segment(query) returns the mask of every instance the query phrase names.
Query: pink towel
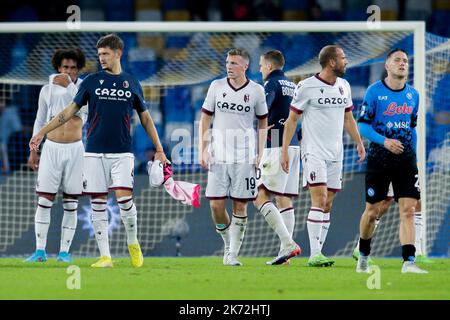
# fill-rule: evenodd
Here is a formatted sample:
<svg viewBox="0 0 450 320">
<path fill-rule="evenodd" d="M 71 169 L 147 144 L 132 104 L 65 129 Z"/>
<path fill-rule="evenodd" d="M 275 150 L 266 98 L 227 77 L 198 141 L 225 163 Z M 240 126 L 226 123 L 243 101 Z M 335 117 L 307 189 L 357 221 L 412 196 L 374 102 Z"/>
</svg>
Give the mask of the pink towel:
<svg viewBox="0 0 450 320">
<path fill-rule="evenodd" d="M 148 170 L 150 181 L 150 185 L 154 187 L 161 186 L 159 185 L 163 184 L 167 192 L 175 199 L 181 201 L 181 203 L 194 206 L 195 207 L 200 207 L 199 195 L 200 185 L 182 181 L 175 181 L 172 177 L 173 173 L 171 165 L 164 165 L 163 167 L 159 161 L 153 162 L 148 162 Z"/>
<path fill-rule="evenodd" d="M 200 207 L 199 197 L 199 193 L 200 185 L 182 181 L 176 181 L 171 177 L 169 177 L 164 184 L 166 190 L 174 199 L 179 200 L 184 204 L 191 205 L 195 207 Z"/>
</svg>

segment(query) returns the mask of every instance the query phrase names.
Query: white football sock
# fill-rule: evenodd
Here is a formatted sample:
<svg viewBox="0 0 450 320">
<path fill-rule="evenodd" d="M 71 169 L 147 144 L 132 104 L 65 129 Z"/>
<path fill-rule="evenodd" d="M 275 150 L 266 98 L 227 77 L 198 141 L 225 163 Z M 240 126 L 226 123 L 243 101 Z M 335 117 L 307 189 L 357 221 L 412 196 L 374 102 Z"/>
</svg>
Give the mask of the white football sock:
<svg viewBox="0 0 450 320">
<path fill-rule="evenodd" d="M 240 254 L 239 253 L 244 237 L 247 224 L 247 216 L 244 217 L 236 216 L 233 214 L 230 227 L 230 256 L 236 257 Z"/>
<path fill-rule="evenodd" d="M 320 240 L 322 221 L 323 209 L 311 207 L 308 215 L 307 222 L 307 226 L 309 238 L 310 246 L 310 255 L 311 257 L 319 253 L 320 253 Z"/>
<path fill-rule="evenodd" d="M 415 226 L 415 240 L 416 256 L 421 255 L 423 255 L 422 246 L 422 227 L 423 225 L 421 212 L 415 212 L 414 220 Z"/>
<path fill-rule="evenodd" d="M 49 230 L 50 219 L 51 209 L 54 202 L 43 197 L 38 197 L 38 205 L 36 210 L 35 219 L 35 227 L 36 249 L 39 250 L 45 250 L 46 246 L 48 230 Z"/>
<path fill-rule="evenodd" d="M 76 230 L 77 222 L 77 217 L 78 199 L 63 199 L 63 205 L 64 213 L 62 221 L 61 229 L 61 233 L 60 252 L 69 252 L 70 247 Z"/>
<path fill-rule="evenodd" d="M 92 211 L 92 221 L 95 233 L 96 240 L 98 245 L 101 256 L 111 257 L 110 253 L 109 244 L 108 225 L 109 227 L 108 220 L 108 215 L 106 211 L 107 204 L 106 200 L 100 199 L 94 199 L 91 201 Z"/>
<path fill-rule="evenodd" d="M 127 245 L 134 244 L 138 244 L 137 233 L 137 210 L 133 200 L 132 196 L 125 196 L 117 199 L 118 204 L 120 208 L 120 212 L 121 218 L 126 230 L 127 238 Z"/>
<path fill-rule="evenodd" d="M 322 250 L 323 246 L 327 236 L 328 230 L 329 232 L 330 222 L 330 213 L 323 213 L 322 220 L 321 230 L 320 243 L 319 241 L 320 246 L 320 250 Z"/>
<path fill-rule="evenodd" d="M 266 201 L 259 209 L 260 213 L 262 214 L 269 225 L 277 234 L 280 239 L 282 248 L 286 248 L 292 245 L 293 241 L 284 223 L 280 213 L 276 207 L 271 201 Z"/>
<path fill-rule="evenodd" d="M 288 231 L 292 238 L 293 238 L 293 236 L 295 225 L 295 218 L 294 209 L 293 207 L 289 207 L 289 208 L 280 209 L 280 213 L 284 223 Z"/>
<path fill-rule="evenodd" d="M 221 229 L 220 230 L 217 224 L 216 227 L 216 232 L 220 234 L 223 240 L 224 244 L 224 253 L 229 252 L 230 248 L 230 228 L 231 222 L 230 224 Z"/>
</svg>

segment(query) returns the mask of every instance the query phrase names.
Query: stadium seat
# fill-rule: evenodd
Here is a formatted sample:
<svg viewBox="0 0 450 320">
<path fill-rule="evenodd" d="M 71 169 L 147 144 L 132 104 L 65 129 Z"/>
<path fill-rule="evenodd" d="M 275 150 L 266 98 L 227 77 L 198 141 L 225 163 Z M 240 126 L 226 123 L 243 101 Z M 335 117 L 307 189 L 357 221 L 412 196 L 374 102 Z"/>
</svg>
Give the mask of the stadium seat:
<svg viewBox="0 0 450 320">
<path fill-rule="evenodd" d="M 135 0 L 135 9 L 136 11 L 145 10 L 157 10 L 159 11 L 161 9 L 161 5 L 160 0 Z"/>
<path fill-rule="evenodd" d="M 405 20 L 422 20 L 426 21 L 430 17 L 432 10 L 432 4 L 430 1 L 416 0 L 410 0 L 406 2 L 405 16 Z"/>
<path fill-rule="evenodd" d="M 216 50 L 216 52 L 220 54 L 231 47 L 232 39 L 229 35 L 225 34 L 220 34 L 222 35 L 211 35 L 208 40 L 208 45 L 215 50 Z"/>
<path fill-rule="evenodd" d="M 162 35 L 144 34 L 140 33 L 137 37 L 137 42 L 139 47 L 144 48 L 149 48 L 153 49 L 158 56 L 162 56 L 163 51 L 165 46 L 165 39 Z"/>
<path fill-rule="evenodd" d="M 442 21 L 449 21 L 450 17 L 450 10 L 436 10 L 432 12 L 431 21 L 431 32 L 435 33 L 441 36 L 450 36 L 450 24 L 446 23 L 442 23 Z"/>
<path fill-rule="evenodd" d="M 151 9 L 149 10 L 140 10 L 136 11 L 136 20 L 139 21 L 162 21 L 162 15 L 160 10 L 155 10 Z"/>
<path fill-rule="evenodd" d="M 105 6 L 105 12 L 106 20 L 111 21 L 133 21 L 135 17 L 134 18 L 133 0 L 108 0 L 108 5 Z"/>
<path fill-rule="evenodd" d="M 281 6 L 283 10 L 290 10 L 299 11 L 297 10 L 303 11 L 307 11 L 309 3 L 308 4 L 308 0 L 282 0 L 281 2 Z"/>
<path fill-rule="evenodd" d="M 102 10 L 104 9 L 85 9 L 81 10 L 81 20 L 84 21 L 105 21 L 105 12 Z"/>
<path fill-rule="evenodd" d="M 139 79 L 137 80 L 143 80 L 155 74 L 156 70 L 156 55 L 153 49 L 149 48 L 133 48 L 129 50 L 128 60 L 129 64 L 129 71 Z"/>
<path fill-rule="evenodd" d="M 186 0 L 165 0 L 161 2 L 162 8 L 162 9 L 164 12 L 172 10 L 188 10 L 188 1 Z"/>
<path fill-rule="evenodd" d="M 190 12 L 187 10 L 170 10 L 164 12 L 164 20 L 167 21 L 190 21 Z"/>
<path fill-rule="evenodd" d="M 434 9 L 441 10 L 450 10 L 450 1 L 446 0 L 434 0 Z"/>
<path fill-rule="evenodd" d="M 175 35 L 173 36 L 171 35 L 166 37 L 166 42 L 165 47 L 168 48 L 182 48 L 186 47 L 189 42 L 190 38 L 189 36 L 179 35 Z"/>
<path fill-rule="evenodd" d="M 293 21 L 306 20 L 307 18 L 307 11 L 301 10 L 284 10 L 282 13 L 282 20 L 285 21 Z"/>
<path fill-rule="evenodd" d="M 348 21 L 359 21 L 366 20 L 368 16 L 366 12 L 368 7 L 372 4 L 372 1 L 366 0 L 347 0 L 346 2 L 346 6 L 342 11 L 343 16 L 343 20 Z"/>
<path fill-rule="evenodd" d="M 175 88 L 171 89 L 167 89 L 166 94 L 163 99 L 163 103 L 166 121 L 169 122 L 192 121 L 193 114 L 191 104 L 190 90 L 187 88 Z"/>
</svg>

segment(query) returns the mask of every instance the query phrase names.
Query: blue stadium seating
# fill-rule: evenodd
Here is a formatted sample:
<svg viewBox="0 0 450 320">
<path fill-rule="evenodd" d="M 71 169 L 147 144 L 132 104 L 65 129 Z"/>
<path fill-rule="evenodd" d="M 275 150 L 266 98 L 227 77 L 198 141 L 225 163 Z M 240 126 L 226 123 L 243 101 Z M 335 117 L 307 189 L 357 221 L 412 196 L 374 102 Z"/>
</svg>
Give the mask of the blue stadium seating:
<svg viewBox="0 0 450 320">
<path fill-rule="evenodd" d="M 166 95 L 163 99 L 165 118 L 167 122 L 193 122 L 193 111 L 191 105 L 191 94 L 189 88 L 183 87 L 185 88 L 175 88 L 166 90 Z"/>
<path fill-rule="evenodd" d="M 134 4 L 134 0 L 108 0 L 107 5 L 103 7 L 105 7 L 105 16 L 106 20 L 111 21 L 133 21 L 135 17 Z"/>
<path fill-rule="evenodd" d="M 281 3 L 281 5 L 282 9 L 287 10 L 307 10 L 308 8 L 308 0 L 282 0 Z"/>
<path fill-rule="evenodd" d="M 162 1 L 161 2 L 162 9 L 163 11 L 176 10 L 187 10 L 188 8 L 188 1 L 186 0 L 164 0 Z"/>
</svg>

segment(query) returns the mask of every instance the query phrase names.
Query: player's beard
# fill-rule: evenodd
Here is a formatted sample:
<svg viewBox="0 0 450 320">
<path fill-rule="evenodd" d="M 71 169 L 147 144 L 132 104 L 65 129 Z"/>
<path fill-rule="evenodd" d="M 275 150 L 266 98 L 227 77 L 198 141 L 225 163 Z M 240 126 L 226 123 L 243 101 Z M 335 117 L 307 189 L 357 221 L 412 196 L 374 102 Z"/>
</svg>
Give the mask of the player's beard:
<svg viewBox="0 0 450 320">
<path fill-rule="evenodd" d="M 345 74 L 346 68 L 344 65 L 342 68 L 335 67 L 333 70 L 334 74 L 338 77 L 342 77 Z"/>
</svg>

